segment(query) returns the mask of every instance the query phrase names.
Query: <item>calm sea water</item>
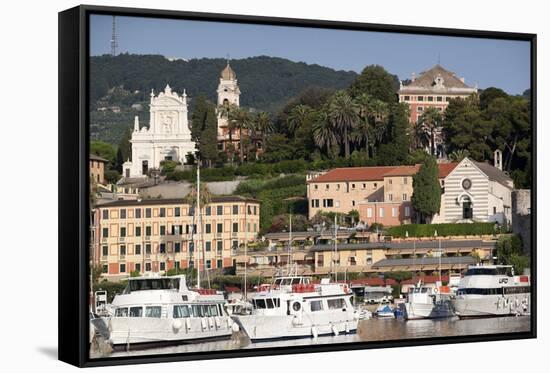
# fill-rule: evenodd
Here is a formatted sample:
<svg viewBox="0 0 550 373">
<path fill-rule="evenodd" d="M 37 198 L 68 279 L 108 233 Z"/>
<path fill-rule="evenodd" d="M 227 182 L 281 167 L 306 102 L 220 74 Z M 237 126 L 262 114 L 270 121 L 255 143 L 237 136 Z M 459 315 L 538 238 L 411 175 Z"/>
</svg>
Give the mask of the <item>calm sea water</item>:
<svg viewBox="0 0 550 373">
<path fill-rule="evenodd" d="M 450 336 L 460 336 L 518 332 L 526 332 L 530 330 L 530 317 L 525 315 L 520 317 L 510 317 L 475 319 L 466 319 L 462 320 L 457 318 L 436 320 L 414 320 L 406 321 L 402 319 L 379 319 L 361 320 L 357 334 L 321 337 L 315 339 L 305 339 L 287 340 L 271 342 L 251 343 L 249 339 L 241 333 L 229 340 L 141 350 L 122 352 L 115 352 L 106 356 L 113 357 L 162 354 L 171 353 L 206 352 L 224 350 L 264 348 L 311 345 L 367 341 L 377 341 Z M 103 357 L 95 353 L 91 357 Z"/>
</svg>

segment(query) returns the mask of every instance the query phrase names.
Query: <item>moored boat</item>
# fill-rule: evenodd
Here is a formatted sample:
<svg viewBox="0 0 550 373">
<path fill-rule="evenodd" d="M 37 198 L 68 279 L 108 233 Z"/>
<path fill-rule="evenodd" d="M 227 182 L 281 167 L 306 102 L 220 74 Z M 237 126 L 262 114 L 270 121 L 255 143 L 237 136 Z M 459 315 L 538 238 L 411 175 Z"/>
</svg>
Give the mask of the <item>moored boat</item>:
<svg viewBox="0 0 550 373">
<path fill-rule="evenodd" d="M 528 275 L 515 276 L 512 266 L 496 265 L 486 265 L 482 266 L 470 266 L 459 284 L 456 295 L 452 300 L 452 305 L 455 312 L 460 318 L 473 317 L 503 316 L 512 315 L 524 315 L 530 313 L 530 279 Z"/>
<path fill-rule="evenodd" d="M 420 281 L 415 286 L 409 289 L 406 302 L 399 304 L 399 308 L 403 313 L 403 317 L 408 320 L 418 319 L 441 318 L 445 318 L 454 316 L 451 303 L 451 294 L 449 288 L 437 283 L 436 286 L 427 286 Z"/>
<path fill-rule="evenodd" d="M 125 348 L 146 347 L 162 344 L 176 344 L 230 338 L 235 327 L 233 321 L 227 313 L 224 306 L 225 302 L 223 295 L 213 290 L 205 289 L 190 290 L 186 285 L 185 276 L 174 276 L 172 277 L 142 277 L 130 278 L 123 294 L 116 295 L 112 303 L 114 314 L 109 317 L 101 319 L 109 333 L 106 337 L 111 345 L 115 348 Z M 96 324 L 99 319 L 93 320 Z"/>
<path fill-rule="evenodd" d="M 308 338 L 316 338 L 322 335 L 336 335 L 356 332 L 359 317 L 359 313 L 353 306 L 351 300 L 353 294 L 346 284 L 338 283 L 332 283 L 327 279 L 323 279 L 320 284 L 313 284 L 309 277 L 299 276 L 286 276 L 275 278 L 273 283 L 267 291 L 258 292 L 249 298 L 253 307 L 250 315 L 234 315 L 233 317 L 253 342 L 281 339 Z"/>
</svg>

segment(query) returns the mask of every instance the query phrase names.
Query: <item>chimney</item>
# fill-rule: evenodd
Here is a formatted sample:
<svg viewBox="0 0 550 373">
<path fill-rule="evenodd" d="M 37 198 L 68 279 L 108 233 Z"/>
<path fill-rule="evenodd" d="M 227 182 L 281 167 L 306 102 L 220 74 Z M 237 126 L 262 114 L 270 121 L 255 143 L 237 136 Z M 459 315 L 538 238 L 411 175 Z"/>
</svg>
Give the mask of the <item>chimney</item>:
<svg viewBox="0 0 550 373">
<path fill-rule="evenodd" d="M 416 79 L 416 74 L 414 71 L 411 76 L 411 82 L 414 82 Z"/>
<path fill-rule="evenodd" d="M 502 171 L 502 154 L 501 150 L 497 149 L 494 153 L 494 167 L 495 167 Z"/>
<path fill-rule="evenodd" d="M 139 130 L 139 118 L 136 114 L 134 122 L 134 132 L 138 132 Z"/>
</svg>

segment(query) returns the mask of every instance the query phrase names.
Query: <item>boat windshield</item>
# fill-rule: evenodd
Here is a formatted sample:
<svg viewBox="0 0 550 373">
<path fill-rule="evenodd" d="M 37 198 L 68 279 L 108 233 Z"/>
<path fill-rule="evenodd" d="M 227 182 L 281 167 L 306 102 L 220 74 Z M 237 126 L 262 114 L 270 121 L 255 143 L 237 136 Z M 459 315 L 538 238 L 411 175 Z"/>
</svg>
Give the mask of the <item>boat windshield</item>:
<svg viewBox="0 0 550 373">
<path fill-rule="evenodd" d="M 480 268 L 474 267 L 476 268 L 469 268 L 466 273 L 465 276 L 485 275 L 500 275 L 513 276 L 512 267 L 502 267 L 490 268 L 478 267 Z"/>
<path fill-rule="evenodd" d="M 125 292 L 128 293 L 133 291 L 154 290 L 165 290 L 178 289 L 179 281 L 178 279 L 159 278 L 155 279 L 138 279 L 130 280 L 127 287 Z"/>
<path fill-rule="evenodd" d="M 269 298 L 265 299 L 254 299 L 253 302 L 254 308 L 259 309 L 268 309 L 279 308 L 280 306 L 280 299 L 278 298 Z"/>
</svg>

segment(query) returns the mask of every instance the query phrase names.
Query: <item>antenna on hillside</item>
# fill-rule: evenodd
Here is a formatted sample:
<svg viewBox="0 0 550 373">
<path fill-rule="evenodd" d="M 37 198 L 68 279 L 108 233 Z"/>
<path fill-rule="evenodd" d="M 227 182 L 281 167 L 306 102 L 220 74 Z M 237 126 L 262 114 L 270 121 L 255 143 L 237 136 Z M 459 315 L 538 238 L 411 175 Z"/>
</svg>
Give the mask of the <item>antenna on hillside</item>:
<svg viewBox="0 0 550 373">
<path fill-rule="evenodd" d="M 112 19 L 112 29 L 111 48 L 111 54 L 112 56 L 116 56 L 116 50 L 118 46 L 117 40 L 116 29 L 116 16 L 113 16 Z"/>
</svg>

